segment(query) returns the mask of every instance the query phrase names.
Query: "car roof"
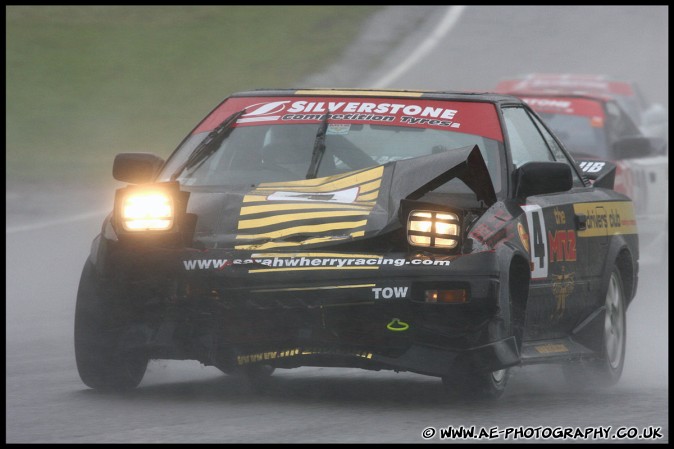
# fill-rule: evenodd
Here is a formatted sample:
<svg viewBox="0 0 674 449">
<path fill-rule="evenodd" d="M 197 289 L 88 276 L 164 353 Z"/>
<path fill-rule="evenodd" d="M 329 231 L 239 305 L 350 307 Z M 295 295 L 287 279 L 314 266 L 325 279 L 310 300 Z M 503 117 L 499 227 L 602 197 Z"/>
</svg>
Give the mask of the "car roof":
<svg viewBox="0 0 674 449">
<path fill-rule="evenodd" d="M 530 73 L 524 75 L 502 80 L 496 86 L 495 91 L 500 92 L 511 92 L 542 90 L 578 91 L 602 93 L 610 95 L 621 95 L 630 96 L 635 95 L 635 83 L 633 82 L 615 79 L 606 75 L 594 74 L 556 73 Z"/>
<path fill-rule="evenodd" d="M 595 92 L 577 91 L 567 91 L 561 90 L 547 89 L 545 90 L 525 90 L 514 92 L 511 95 L 519 97 L 544 97 L 567 98 L 584 99 L 593 100 L 605 103 L 606 102 L 615 102 L 614 98 L 608 95 L 600 94 Z"/>
<path fill-rule="evenodd" d="M 436 100 L 465 101 L 511 104 L 525 104 L 522 100 L 513 95 L 488 92 L 450 91 L 401 90 L 393 89 L 368 89 L 346 88 L 307 88 L 305 89 L 257 89 L 233 93 L 229 97 L 262 96 L 328 96 L 379 97 L 402 98 L 416 98 Z"/>
</svg>

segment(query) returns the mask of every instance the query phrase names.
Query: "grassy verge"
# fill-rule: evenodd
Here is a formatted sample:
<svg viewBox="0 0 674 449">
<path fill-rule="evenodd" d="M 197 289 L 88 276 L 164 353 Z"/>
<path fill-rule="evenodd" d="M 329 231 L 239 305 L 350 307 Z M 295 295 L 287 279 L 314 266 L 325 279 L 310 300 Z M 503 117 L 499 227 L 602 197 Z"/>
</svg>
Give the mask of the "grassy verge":
<svg viewBox="0 0 674 449">
<path fill-rule="evenodd" d="M 199 119 L 231 92 L 262 87 L 294 87 L 306 76 L 333 63 L 357 35 L 364 21 L 380 6 L 6 6 L 6 182 L 87 182 L 111 178 L 111 164 L 116 152 L 149 151 L 166 157 Z"/>
</svg>

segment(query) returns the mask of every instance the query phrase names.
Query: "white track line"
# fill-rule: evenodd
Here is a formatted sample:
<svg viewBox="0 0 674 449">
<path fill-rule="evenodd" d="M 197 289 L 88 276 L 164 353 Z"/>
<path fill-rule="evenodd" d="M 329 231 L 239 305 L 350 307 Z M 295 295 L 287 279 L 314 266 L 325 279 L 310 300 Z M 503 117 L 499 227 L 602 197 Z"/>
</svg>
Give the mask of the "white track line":
<svg viewBox="0 0 674 449">
<path fill-rule="evenodd" d="M 433 31 L 419 46 L 416 51 L 410 54 L 408 58 L 404 60 L 391 72 L 372 85 L 373 88 L 380 88 L 387 87 L 390 83 L 412 67 L 417 61 L 428 54 L 440 41 L 457 23 L 461 15 L 467 7 L 466 5 L 454 5 L 448 7 L 446 12 L 443 18 L 439 24 Z"/>
<path fill-rule="evenodd" d="M 439 24 L 433 31 L 419 46 L 415 52 L 410 54 L 408 58 L 404 60 L 391 72 L 372 85 L 379 88 L 385 87 L 408 70 L 420 59 L 428 54 L 451 29 L 458 21 L 461 15 L 468 6 L 462 5 L 454 5 L 448 7 L 444 17 Z M 15 226 L 6 228 L 6 234 L 21 232 L 44 228 L 57 225 L 67 224 L 92 218 L 106 214 L 110 210 L 103 210 L 94 212 L 85 213 L 46 222 Z"/>
</svg>

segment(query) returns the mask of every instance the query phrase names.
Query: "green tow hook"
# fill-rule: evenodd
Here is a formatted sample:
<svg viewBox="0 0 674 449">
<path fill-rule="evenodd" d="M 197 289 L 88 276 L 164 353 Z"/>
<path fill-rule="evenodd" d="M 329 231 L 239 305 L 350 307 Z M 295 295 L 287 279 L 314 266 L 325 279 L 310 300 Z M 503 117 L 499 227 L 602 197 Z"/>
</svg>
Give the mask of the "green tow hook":
<svg viewBox="0 0 674 449">
<path fill-rule="evenodd" d="M 409 324 L 404 322 L 397 318 L 393 318 L 391 322 L 387 324 L 386 328 L 391 331 L 398 332 L 405 331 L 409 329 Z"/>
</svg>

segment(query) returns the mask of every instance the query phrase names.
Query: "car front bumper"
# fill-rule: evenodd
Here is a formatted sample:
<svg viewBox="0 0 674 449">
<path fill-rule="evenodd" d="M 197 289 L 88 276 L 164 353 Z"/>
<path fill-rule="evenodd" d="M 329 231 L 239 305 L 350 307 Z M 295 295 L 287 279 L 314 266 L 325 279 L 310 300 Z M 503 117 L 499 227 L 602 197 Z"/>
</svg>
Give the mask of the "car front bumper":
<svg viewBox="0 0 674 449">
<path fill-rule="evenodd" d="M 120 340 L 119 351 L 145 351 L 151 359 L 195 359 L 226 371 L 254 363 L 263 363 L 282 368 L 305 366 L 338 366 L 409 371 L 438 376 L 448 375 L 457 361 L 487 370 L 496 370 L 520 363 L 516 340 L 508 334 L 498 305 L 499 277 L 493 252 L 444 260 L 401 254 L 356 254 L 327 252 L 266 254 L 238 253 L 216 250 L 210 251 L 117 249 L 99 259 L 97 281 L 101 289 L 115 290 L 118 303 L 125 311 L 125 336 Z M 466 302 L 448 303 L 428 301 L 429 291 L 465 291 Z"/>
</svg>

